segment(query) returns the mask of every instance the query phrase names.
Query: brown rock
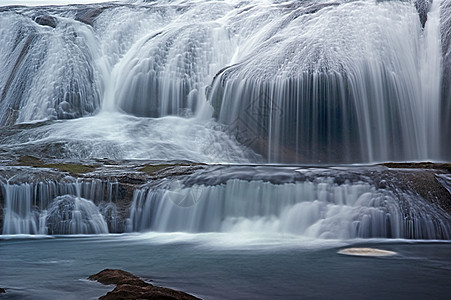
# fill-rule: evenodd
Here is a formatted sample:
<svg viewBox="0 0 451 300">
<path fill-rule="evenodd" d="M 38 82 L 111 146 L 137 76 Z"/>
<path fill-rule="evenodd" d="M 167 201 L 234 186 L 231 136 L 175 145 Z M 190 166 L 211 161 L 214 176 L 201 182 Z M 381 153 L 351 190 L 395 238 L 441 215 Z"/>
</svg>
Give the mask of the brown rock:
<svg viewBox="0 0 451 300">
<path fill-rule="evenodd" d="M 126 280 L 133 280 L 137 279 L 143 281 L 131 273 L 118 269 L 104 269 L 98 273 L 90 276 L 87 278 L 90 280 L 94 280 L 99 282 L 103 284 L 119 284 L 121 281 Z"/>
<path fill-rule="evenodd" d="M 180 291 L 154 286 L 151 284 L 145 282 L 137 276 L 125 271 L 117 269 L 105 269 L 98 273 L 90 276 L 89 275 L 88 279 L 97 281 L 104 284 L 116 284 L 116 288 L 112 291 L 101 297 L 98 299 L 107 300 L 130 299 L 184 299 L 189 300 L 198 298 Z"/>
</svg>

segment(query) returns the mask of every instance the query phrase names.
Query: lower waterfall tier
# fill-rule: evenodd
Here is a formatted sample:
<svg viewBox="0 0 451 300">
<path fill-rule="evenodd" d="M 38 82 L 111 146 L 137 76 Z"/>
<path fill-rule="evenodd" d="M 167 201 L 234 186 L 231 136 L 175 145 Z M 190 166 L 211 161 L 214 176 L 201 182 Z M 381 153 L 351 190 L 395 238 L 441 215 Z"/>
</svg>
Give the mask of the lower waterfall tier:
<svg viewBox="0 0 451 300">
<path fill-rule="evenodd" d="M 85 179 L 70 178 L 45 180 L 45 168 L 37 182 L 24 182 L 2 179 L 0 204 L 3 208 L 3 234 L 94 234 L 153 231 L 164 232 L 254 232 L 262 234 L 287 234 L 322 239 L 391 238 L 451 240 L 451 218 L 449 206 L 451 202 L 451 176 L 443 170 L 403 169 L 396 170 L 383 167 L 310 168 L 261 166 L 234 166 L 178 165 L 156 165 L 150 175 L 139 173 L 99 179 L 84 175 Z M 0 174 L 4 179 L 6 174 L 27 172 L 27 167 L 9 167 Z"/>
</svg>

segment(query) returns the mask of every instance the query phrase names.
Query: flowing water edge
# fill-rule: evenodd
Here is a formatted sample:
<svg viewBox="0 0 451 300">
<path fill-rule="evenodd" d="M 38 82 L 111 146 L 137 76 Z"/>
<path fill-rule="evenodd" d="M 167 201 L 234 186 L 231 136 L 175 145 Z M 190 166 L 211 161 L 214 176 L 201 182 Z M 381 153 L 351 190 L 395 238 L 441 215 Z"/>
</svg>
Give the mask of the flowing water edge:
<svg viewBox="0 0 451 300">
<path fill-rule="evenodd" d="M 88 276 L 106 267 L 126 269 L 158 285 L 179 289 L 205 299 L 244 299 L 255 298 L 272 299 L 276 298 L 291 299 L 363 298 L 430 299 L 446 299 L 451 289 L 448 283 L 451 266 L 449 255 L 451 248 L 450 242 L 390 241 L 386 240 L 366 241 L 336 241 L 321 242 L 290 237 L 264 237 L 208 234 L 164 233 L 91 237 L 65 237 L 38 239 L 2 240 L 0 244 L 1 264 L 0 280 L 7 290 L 3 297 L 10 299 L 94 299 L 114 288 L 86 280 Z M 358 257 L 336 254 L 339 249 L 349 246 L 372 247 L 398 252 L 396 256 L 378 258 Z"/>
<path fill-rule="evenodd" d="M 204 299 L 299 298 L 319 299 L 344 298 L 447 299 L 451 292 L 451 174 L 451 41 L 451 0 L 372 0 L 238 1 L 164 0 L 148 1 L 0 1 L 0 288 L 7 289 L 0 299 L 95 299 L 113 288 L 86 279 L 103 268 L 122 268 L 158 285 L 182 290 Z"/>
</svg>

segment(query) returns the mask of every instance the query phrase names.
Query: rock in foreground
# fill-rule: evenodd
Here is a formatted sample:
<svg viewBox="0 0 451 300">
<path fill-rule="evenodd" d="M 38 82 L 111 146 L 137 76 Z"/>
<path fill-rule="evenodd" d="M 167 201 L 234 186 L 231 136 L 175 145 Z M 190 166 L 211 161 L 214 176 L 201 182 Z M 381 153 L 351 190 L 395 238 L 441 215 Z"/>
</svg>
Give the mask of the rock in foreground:
<svg viewBox="0 0 451 300">
<path fill-rule="evenodd" d="M 115 284 L 116 288 L 112 291 L 101 297 L 98 299 L 106 300 L 129 299 L 185 299 L 189 300 L 196 299 L 200 299 L 183 292 L 161 287 L 154 286 L 151 284 L 145 282 L 138 277 L 128 272 L 118 269 L 105 269 L 98 273 L 90 276 L 89 275 L 88 279 L 97 281 L 103 284 Z"/>
</svg>

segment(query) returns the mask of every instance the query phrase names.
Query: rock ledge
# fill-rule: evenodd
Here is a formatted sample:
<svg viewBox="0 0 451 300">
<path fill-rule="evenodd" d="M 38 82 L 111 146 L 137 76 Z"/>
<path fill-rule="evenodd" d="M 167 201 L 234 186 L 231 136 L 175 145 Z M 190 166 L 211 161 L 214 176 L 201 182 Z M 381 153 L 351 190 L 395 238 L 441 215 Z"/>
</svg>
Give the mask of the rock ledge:
<svg viewBox="0 0 451 300">
<path fill-rule="evenodd" d="M 118 269 L 105 269 L 98 273 L 90 276 L 87 279 L 97 281 L 103 284 L 115 284 L 116 288 L 112 291 L 101 297 L 98 299 L 106 300 L 129 299 L 185 299 L 187 300 L 200 299 L 183 292 L 166 288 L 154 286 L 144 281 L 138 277 L 128 272 Z"/>
</svg>

